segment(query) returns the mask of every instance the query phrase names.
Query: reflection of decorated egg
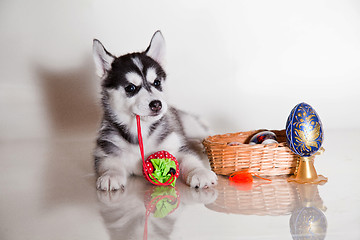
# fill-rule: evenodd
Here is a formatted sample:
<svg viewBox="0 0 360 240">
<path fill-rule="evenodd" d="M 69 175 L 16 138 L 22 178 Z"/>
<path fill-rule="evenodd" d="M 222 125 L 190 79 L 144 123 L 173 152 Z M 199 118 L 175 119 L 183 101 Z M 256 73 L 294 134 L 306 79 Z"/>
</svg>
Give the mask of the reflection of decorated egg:
<svg viewBox="0 0 360 240">
<path fill-rule="evenodd" d="M 297 240 L 304 239 L 325 239 L 326 234 L 327 230 L 327 222 L 326 217 L 323 212 L 319 209 L 314 207 L 303 207 L 305 208 L 298 209 L 293 212 L 290 221 L 290 231 L 293 238 Z"/>
<path fill-rule="evenodd" d="M 288 118 L 286 125 L 286 129 L 287 143 L 292 151 L 302 157 L 308 157 L 312 155 L 317 152 L 320 148 L 322 144 L 323 140 L 323 133 L 322 124 L 318 115 L 314 109 L 309 105 L 305 103 L 300 103 L 293 108 Z"/>
</svg>

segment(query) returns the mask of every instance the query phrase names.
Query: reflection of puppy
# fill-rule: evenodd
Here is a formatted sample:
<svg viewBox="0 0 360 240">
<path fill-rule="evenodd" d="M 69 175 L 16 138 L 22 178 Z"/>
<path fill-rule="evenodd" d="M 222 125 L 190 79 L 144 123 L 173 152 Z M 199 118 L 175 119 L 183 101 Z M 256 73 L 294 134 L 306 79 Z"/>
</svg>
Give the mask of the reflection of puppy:
<svg viewBox="0 0 360 240">
<path fill-rule="evenodd" d="M 142 164 L 138 147 L 137 133 L 135 116 L 140 115 L 146 156 L 160 150 L 167 150 L 176 157 L 180 165 L 180 175 L 185 182 L 192 187 L 202 188 L 211 186 L 217 183 L 217 177 L 212 171 L 205 167 L 201 161 L 201 157 L 194 147 L 193 140 L 199 140 L 208 135 L 206 127 L 195 117 L 178 110 L 168 105 L 165 96 L 166 74 L 162 66 L 164 55 L 164 40 L 159 30 L 154 35 L 149 46 L 145 52 L 128 54 L 116 58 L 106 50 L 98 40 L 94 40 L 94 57 L 98 73 L 102 80 L 102 103 L 104 114 L 94 156 L 96 172 L 98 176 L 97 187 L 102 190 L 117 190 L 125 187 L 129 175 L 142 175 Z"/>
<path fill-rule="evenodd" d="M 146 233 L 149 239 L 170 239 L 176 222 L 186 205 L 197 203 L 208 204 L 216 200 L 217 194 L 215 188 L 201 189 L 188 188 L 182 181 L 178 181 L 176 185 L 176 190 L 180 196 L 175 202 L 173 199 L 173 188 L 169 186 L 161 187 L 156 187 L 145 182 L 143 178 L 139 177 L 130 177 L 128 180 L 126 191 L 97 191 L 100 203 L 100 210 L 106 226 L 112 239 L 143 239 L 143 234 Z M 174 204 L 167 212 L 160 214 L 156 213 L 156 209 L 149 208 L 149 196 L 155 199 L 158 195 L 154 194 L 157 188 L 167 188 L 169 191 L 163 195 L 170 195 L 170 204 Z M 152 210 L 148 215 L 146 210 Z M 150 190 L 153 194 L 148 195 Z M 162 193 L 165 190 L 161 189 Z"/>
</svg>

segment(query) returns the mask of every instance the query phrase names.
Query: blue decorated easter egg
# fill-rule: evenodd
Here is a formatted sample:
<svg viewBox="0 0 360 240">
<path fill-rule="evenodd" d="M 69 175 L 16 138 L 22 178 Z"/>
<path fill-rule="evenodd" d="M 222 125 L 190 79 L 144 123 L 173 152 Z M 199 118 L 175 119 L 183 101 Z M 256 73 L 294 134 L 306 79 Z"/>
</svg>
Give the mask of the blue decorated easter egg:
<svg viewBox="0 0 360 240">
<path fill-rule="evenodd" d="M 304 103 L 300 103 L 293 108 L 287 120 L 286 127 L 286 131 L 287 143 L 289 147 L 294 153 L 299 155 L 302 157 L 308 157 L 312 155 L 317 152 L 320 148 L 322 144 L 323 140 L 323 131 L 322 124 L 318 115 L 314 109 L 308 104 Z"/>
</svg>

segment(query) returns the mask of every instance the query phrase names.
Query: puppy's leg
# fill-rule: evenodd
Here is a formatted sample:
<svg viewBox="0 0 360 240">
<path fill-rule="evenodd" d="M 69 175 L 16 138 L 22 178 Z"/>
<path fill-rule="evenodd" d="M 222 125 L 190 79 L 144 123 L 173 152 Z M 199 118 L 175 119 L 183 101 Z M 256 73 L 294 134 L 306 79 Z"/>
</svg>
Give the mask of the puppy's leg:
<svg viewBox="0 0 360 240">
<path fill-rule="evenodd" d="M 217 177 L 215 173 L 204 166 L 201 161 L 197 156 L 192 154 L 183 153 L 179 155 L 180 171 L 181 176 L 184 181 L 191 187 L 198 188 L 205 188 L 213 186 L 217 184 Z"/>
<path fill-rule="evenodd" d="M 95 169 L 98 177 L 97 182 L 97 187 L 99 190 L 110 191 L 115 190 L 124 189 L 126 184 L 128 175 L 123 166 L 122 168 L 121 156 L 113 155 L 109 156 L 105 154 L 101 151 L 97 151 L 95 155 Z"/>
</svg>

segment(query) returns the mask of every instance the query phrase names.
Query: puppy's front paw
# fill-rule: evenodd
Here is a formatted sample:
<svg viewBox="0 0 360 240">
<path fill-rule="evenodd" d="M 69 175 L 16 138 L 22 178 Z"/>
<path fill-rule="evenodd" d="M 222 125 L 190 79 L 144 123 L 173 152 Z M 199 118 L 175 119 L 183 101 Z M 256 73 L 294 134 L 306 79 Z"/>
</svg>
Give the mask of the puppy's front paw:
<svg viewBox="0 0 360 240">
<path fill-rule="evenodd" d="M 204 168 L 198 168 L 189 172 L 187 178 L 186 177 L 186 182 L 190 187 L 199 188 L 207 188 L 213 186 L 217 184 L 217 178 L 216 174 L 212 171 Z"/>
<path fill-rule="evenodd" d="M 110 191 L 122 189 L 123 190 L 125 189 L 126 181 L 127 180 L 126 177 L 121 175 L 117 173 L 105 173 L 97 179 L 97 188 L 100 190 L 106 191 Z"/>
</svg>

